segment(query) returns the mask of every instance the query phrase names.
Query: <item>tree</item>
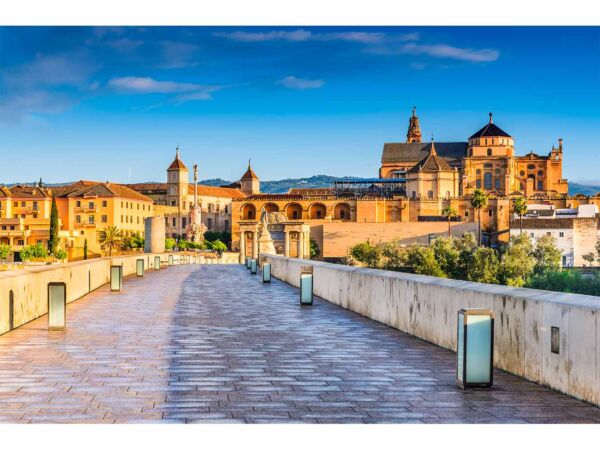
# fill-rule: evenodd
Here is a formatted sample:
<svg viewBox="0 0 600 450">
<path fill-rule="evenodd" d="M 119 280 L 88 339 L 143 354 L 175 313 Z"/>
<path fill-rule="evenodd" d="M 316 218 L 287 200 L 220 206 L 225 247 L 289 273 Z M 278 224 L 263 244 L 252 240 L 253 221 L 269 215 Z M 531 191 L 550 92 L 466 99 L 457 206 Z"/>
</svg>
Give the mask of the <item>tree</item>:
<svg viewBox="0 0 600 450">
<path fill-rule="evenodd" d="M 527 201 L 524 197 L 519 197 L 514 200 L 513 207 L 514 211 L 519 215 L 520 221 L 520 234 L 524 233 L 523 232 L 523 216 L 527 211 L 528 210 Z"/>
<path fill-rule="evenodd" d="M 590 267 L 592 266 L 595 260 L 595 255 L 593 252 L 589 252 L 589 253 L 583 255 L 582 258 L 587 262 L 588 262 Z"/>
<path fill-rule="evenodd" d="M 4 260 L 8 259 L 9 255 L 13 253 L 13 252 L 11 248 L 8 244 L 0 244 L 0 260 Z"/>
<path fill-rule="evenodd" d="M 555 244 L 556 241 L 554 237 L 545 235 L 539 238 L 537 241 L 533 255 L 535 259 L 534 273 L 539 274 L 549 270 L 560 270 L 561 253 Z"/>
<path fill-rule="evenodd" d="M 34 259 L 43 259 L 48 257 L 48 251 L 44 246 L 40 244 L 35 244 L 37 245 L 26 246 L 21 250 L 20 254 L 22 261 L 30 261 Z"/>
<path fill-rule="evenodd" d="M 212 249 L 216 251 L 220 254 L 221 254 L 227 250 L 227 245 L 220 240 L 216 239 L 218 240 L 213 241 L 212 244 Z"/>
<path fill-rule="evenodd" d="M 473 194 L 471 200 L 471 204 L 473 208 L 477 211 L 478 215 L 478 244 L 481 245 L 482 238 L 481 233 L 481 209 L 485 208 L 488 204 L 489 196 L 484 190 L 480 189 L 476 189 Z"/>
<path fill-rule="evenodd" d="M 600 262 L 600 241 L 598 241 L 596 245 L 597 260 L 599 264 Z"/>
<path fill-rule="evenodd" d="M 67 253 L 66 251 L 62 249 L 58 249 L 54 254 L 54 257 L 59 260 L 62 261 L 66 259 L 67 259 Z"/>
<path fill-rule="evenodd" d="M 416 244 L 407 247 L 407 255 L 406 253 L 407 265 L 411 271 L 417 274 L 428 275 L 438 277 L 445 277 L 446 275 L 441 269 L 437 260 L 436 260 L 433 248 L 429 247 L 426 247 Z"/>
<path fill-rule="evenodd" d="M 499 281 L 503 284 L 510 286 L 524 286 L 528 281 L 534 271 L 536 261 L 533 255 L 533 245 L 528 235 L 519 235 L 511 238 L 510 242 L 502 256 L 499 274 Z"/>
<path fill-rule="evenodd" d="M 317 258 L 320 256 L 321 252 L 317 242 L 313 239 L 310 239 L 310 258 L 312 259 Z"/>
<path fill-rule="evenodd" d="M 171 238 L 166 238 L 165 241 L 165 249 L 167 250 L 171 250 L 175 247 L 176 243 L 175 239 Z"/>
<path fill-rule="evenodd" d="M 58 211 L 54 195 L 53 194 L 52 198 L 50 219 L 50 223 L 48 245 L 48 251 L 50 254 L 54 254 L 58 247 L 59 241 L 58 232 L 59 234 Z"/>
<path fill-rule="evenodd" d="M 119 247 L 121 245 L 122 237 L 121 231 L 115 226 L 110 226 L 100 231 L 99 236 L 99 240 L 102 249 L 108 248 L 109 252 L 109 256 L 112 256 L 112 250 Z"/>
<path fill-rule="evenodd" d="M 378 267 L 380 262 L 380 249 L 376 246 L 371 245 L 367 240 L 367 242 L 361 243 L 354 246 L 350 249 L 350 253 L 353 258 L 369 267 Z"/>
<path fill-rule="evenodd" d="M 440 238 L 435 239 L 431 246 L 434 252 L 435 258 L 439 265 L 441 270 L 450 278 L 458 278 L 459 274 L 459 264 L 460 252 L 456 244 L 456 239 L 451 237 L 445 238 L 440 237 Z"/>
<path fill-rule="evenodd" d="M 497 252 L 493 249 L 484 247 L 477 247 L 477 248 L 472 255 L 472 263 L 468 268 L 466 275 L 466 280 L 476 282 L 498 284 L 497 273 L 498 275 L 499 260 Z"/>
<path fill-rule="evenodd" d="M 86 260 L 88 259 L 88 244 L 87 239 L 86 237 L 84 241 L 83 254 L 83 259 Z"/>
<path fill-rule="evenodd" d="M 451 235 L 451 219 L 457 216 L 457 213 L 455 209 L 454 209 L 449 205 L 442 210 L 442 215 L 447 218 L 448 224 L 448 237 L 452 236 Z"/>
</svg>

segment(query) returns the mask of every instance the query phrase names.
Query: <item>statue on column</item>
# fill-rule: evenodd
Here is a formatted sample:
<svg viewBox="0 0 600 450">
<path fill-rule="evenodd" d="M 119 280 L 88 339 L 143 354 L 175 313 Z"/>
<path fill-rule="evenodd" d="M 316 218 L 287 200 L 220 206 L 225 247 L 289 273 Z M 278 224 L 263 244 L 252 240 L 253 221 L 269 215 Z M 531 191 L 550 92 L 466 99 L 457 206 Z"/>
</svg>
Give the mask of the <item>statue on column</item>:
<svg viewBox="0 0 600 450">
<path fill-rule="evenodd" d="M 193 204 L 190 209 L 188 224 L 186 227 L 186 236 L 187 240 L 196 243 L 201 243 L 204 239 L 204 234 L 207 228 L 201 221 L 201 210 L 197 200 L 197 183 L 198 179 L 197 164 L 194 164 L 193 168 L 194 172 L 194 199 Z"/>
<path fill-rule="evenodd" d="M 261 215 L 260 222 L 258 225 L 259 238 L 258 239 L 259 253 L 270 254 L 276 254 L 276 252 L 272 237 L 268 229 L 269 219 L 269 215 L 263 205 L 261 211 Z"/>
</svg>

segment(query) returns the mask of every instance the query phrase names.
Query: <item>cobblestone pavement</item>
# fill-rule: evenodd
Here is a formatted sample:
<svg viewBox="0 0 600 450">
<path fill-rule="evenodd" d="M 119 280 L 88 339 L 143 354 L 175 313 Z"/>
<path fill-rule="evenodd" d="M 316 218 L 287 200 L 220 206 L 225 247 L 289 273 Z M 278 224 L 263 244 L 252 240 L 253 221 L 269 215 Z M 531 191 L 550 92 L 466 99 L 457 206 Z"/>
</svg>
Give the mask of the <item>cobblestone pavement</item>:
<svg viewBox="0 0 600 450">
<path fill-rule="evenodd" d="M 455 386 L 455 354 L 318 299 L 312 307 L 299 307 L 298 290 L 277 280 L 265 285 L 242 266 L 201 266 L 178 266 L 156 272 L 148 271 L 144 278 L 127 277 L 122 293 L 110 293 L 106 286 L 69 305 L 67 332 L 47 332 L 45 316 L 0 337 L 0 421 L 26 423 L 222 422 L 269 423 L 289 422 L 332 423 L 600 423 L 600 409 L 497 370 L 494 389 L 462 391 Z"/>
</svg>

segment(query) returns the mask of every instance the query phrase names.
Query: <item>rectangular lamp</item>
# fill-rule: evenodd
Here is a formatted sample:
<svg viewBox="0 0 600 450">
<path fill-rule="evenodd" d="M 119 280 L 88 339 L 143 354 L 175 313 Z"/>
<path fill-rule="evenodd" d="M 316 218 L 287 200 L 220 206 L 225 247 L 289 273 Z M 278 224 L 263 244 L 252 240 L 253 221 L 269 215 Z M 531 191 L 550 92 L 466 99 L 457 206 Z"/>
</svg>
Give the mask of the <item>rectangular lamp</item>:
<svg viewBox="0 0 600 450">
<path fill-rule="evenodd" d="M 305 267 L 301 269 L 300 278 L 300 305 L 313 305 L 313 276 L 312 267 Z"/>
<path fill-rule="evenodd" d="M 174 262 L 174 260 L 173 255 L 168 255 L 168 264 L 169 266 L 173 266 Z"/>
<path fill-rule="evenodd" d="M 249 269 L 250 269 L 251 259 L 251 258 L 246 257 L 246 268 Z"/>
<path fill-rule="evenodd" d="M 154 259 L 154 269 L 156 270 L 160 270 L 160 266 L 161 262 L 160 260 L 160 256 L 156 255 Z"/>
<path fill-rule="evenodd" d="M 271 263 L 269 262 L 263 262 L 262 267 L 261 265 L 262 271 L 262 282 L 265 283 L 270 283 L 271 281 Z"/>
<path fill-rule="evenodd" d="M 493 356 L 494 334 L 494 315 L 489 309 L 462 309 L 458 312 L 457 335 L 457 385 L 462 389 L 477 387 L 491 387 L 493 383 Z"/>
<path fill-rule="evenodd" d="M 66 284 L 63 282 L 50 282 L 48 285 L 48 331 L 62 331 L 66 329 Z"/>
<path fill-rule="evenodd" d="M 115 291 L 120 291 L 122 287 L 122 265 L 112 265 L 110 268 L 110 290 L 114 292 Z"/>
<path fill-rule="evenodd" d="M 257 274 L 257 259 L 254 259 L 254 257 L 251 261 L 250 273 L 253 275 Z"/>
<path fill-rule="evenodd" d="M 144 259 L 137 259 L 136 262 L 136 273 L 137 277 L 143 277 L 144 275 Z"/>
</svg>

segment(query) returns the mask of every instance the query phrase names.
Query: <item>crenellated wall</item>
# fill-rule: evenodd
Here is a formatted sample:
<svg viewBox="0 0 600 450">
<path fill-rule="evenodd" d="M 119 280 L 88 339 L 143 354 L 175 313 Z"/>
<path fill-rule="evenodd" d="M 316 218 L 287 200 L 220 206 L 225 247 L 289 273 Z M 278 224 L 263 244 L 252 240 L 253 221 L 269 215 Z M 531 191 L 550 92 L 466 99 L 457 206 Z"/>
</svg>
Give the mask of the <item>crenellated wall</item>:
<svg viewBox="0 0 600 450">
<path fill-rule="evenodd" d="M 545 385 L 600 406 L 600 297 L 561 293 L 445 279 L 419 275 L 338 265 L 308 260 L 292 259 L 271 255 L 261 257 L 272 262 L 272 275 L 297 287 L 302 266 L 312 266 L 314 275 L 314 294 L 335 304 L 455 352 L 457 315 L 460 308 L 489 308 L 495 313 L 495 327 L 494 360 L 495 366 L 508 372 Z M 560 350 L 558 354 L 551 352 L 551 327 L 558 327 L 560 331 Z"/>
<path fill-rule="evenodd" d="M 67 303 L 74 301 L 109 282 L 110 277 L 109 273 L 111 265 L 123 265 L 123 276 L 136 273 L 136 259 L 145 259 L 145 269 L 153 269 L 155 253 L 143 253 L 134 255 L 99 258 L 63 264 L 36 266 L 27 266 L 21 269 L 0 272 L 0 334 L 9 331 L 9 302 L 10 292 L 13 291 L 13 324 L 15 328 L 39 317 L 47 313 L 47 286 L 49 282 L 65 282 L 67 287 Z M 198 257 L 198 264 L 238 264 L 240 254 L 225 252 L 220 259 L 201 256 Z M 161 253 L 161 264 L 168 264 L 168 253 Z"/>
</svg>

